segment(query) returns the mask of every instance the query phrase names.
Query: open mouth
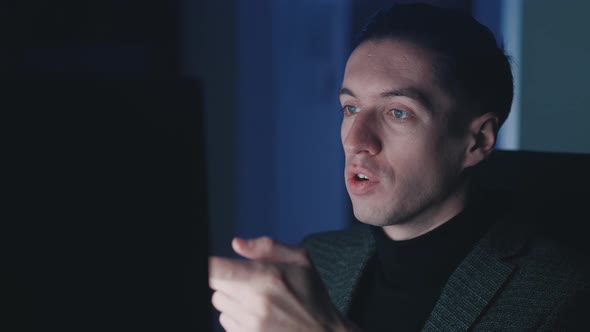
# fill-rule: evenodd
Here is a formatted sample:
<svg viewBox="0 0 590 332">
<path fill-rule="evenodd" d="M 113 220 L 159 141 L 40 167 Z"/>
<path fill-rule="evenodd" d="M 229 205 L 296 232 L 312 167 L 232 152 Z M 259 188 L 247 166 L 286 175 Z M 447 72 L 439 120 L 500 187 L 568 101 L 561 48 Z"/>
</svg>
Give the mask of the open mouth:
<svg viewBox="0 0 590 332">
<path fill-rule="evenodd" d="M 359 195 L 363 195 L 372 192 L 378 184 L 379 181 L 374 177 L 372 175 L 368 175 L 364 173 L 351 172 L 347 181 L 347 188 L 350 194 Z"/>
<path fill-rule="evenodd" d="M 369 179 L 366 175 L 362 174 L 356 174 L 355 179 L 362 182 L 365 181 L 369 181 Z"/>
<path fill-rule="evenodd" d="M 360 165 L 352 164 L 353 165 L 348 165 L 345 171 L 347 192 L 351 195 L 359 196 L 360 195 L 367 195 L 378 191 L 380 186 L 380 180 L 378 171 L 372 172 L 378 168 L 365 168 Z"/>
</svg>

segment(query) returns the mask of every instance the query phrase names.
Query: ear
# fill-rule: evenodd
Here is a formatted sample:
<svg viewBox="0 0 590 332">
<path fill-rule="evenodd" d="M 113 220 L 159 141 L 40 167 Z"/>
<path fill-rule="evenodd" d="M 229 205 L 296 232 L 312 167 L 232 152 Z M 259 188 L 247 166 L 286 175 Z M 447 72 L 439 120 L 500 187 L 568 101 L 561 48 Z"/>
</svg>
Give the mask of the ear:
<svg viewBox="0 0 590 332">
<path fill-rule="evenodd" d="M 472 120 L 469 126 L 467 134 L 467 145 L 465 153 L 464 168 L 468 168 L 477 164 L 486 158 L 494 149 L 496 142 L 499 124 L 498 116 L 494 113 L 490 112 L 482 115 Z"/>
</svg>

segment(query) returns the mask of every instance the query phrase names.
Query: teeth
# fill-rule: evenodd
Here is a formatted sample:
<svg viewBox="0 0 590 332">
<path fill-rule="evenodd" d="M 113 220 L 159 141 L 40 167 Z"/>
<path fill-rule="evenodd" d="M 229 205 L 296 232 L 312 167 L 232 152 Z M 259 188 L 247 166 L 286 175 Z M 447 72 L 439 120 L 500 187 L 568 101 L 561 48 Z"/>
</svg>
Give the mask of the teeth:
<svg viewBox="0 0 590 332">
<path fill-rule="evenodd" d="M 368 177 L 366 175 L 362 174 L 357 174 L 357 177 L 362 180 L 368 180 Z"/>
</svg>

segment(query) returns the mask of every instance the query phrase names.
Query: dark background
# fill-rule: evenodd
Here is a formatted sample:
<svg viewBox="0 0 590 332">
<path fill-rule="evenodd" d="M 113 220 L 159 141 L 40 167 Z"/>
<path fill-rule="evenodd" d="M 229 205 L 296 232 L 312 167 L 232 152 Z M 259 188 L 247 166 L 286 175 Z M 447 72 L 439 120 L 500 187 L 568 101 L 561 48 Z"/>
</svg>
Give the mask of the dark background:
<svg viewBox="0 0 590 332">
<path fill-rule="evenodd" d="M 168 76 L 179 77 L 179 30 L 178 25 L 179 1 L 141 1 L 135 0 L 113 1 L 24 0 L 26 1 L 3 1 L 0 17 L 2 44 L 0 70 L 4 75 L 71 74 L 90 74 L 98 76 L 143 78 Z"/>
<path fill-rule="evenodd" d="M 3 210 L 0 234 L 2 253 L 0 257 L 0 329 L 7 331 L 130 331 L 190 331 L 211 329 L 210 294 L 207 284 L 207 259 L 209 252 L 202 86 L 198 79 L 183 77 L 179 70 L 179 9 L 177 1 L 4 1 L 0 13 L 0 108 L 3 142 Z"/>
</svg>

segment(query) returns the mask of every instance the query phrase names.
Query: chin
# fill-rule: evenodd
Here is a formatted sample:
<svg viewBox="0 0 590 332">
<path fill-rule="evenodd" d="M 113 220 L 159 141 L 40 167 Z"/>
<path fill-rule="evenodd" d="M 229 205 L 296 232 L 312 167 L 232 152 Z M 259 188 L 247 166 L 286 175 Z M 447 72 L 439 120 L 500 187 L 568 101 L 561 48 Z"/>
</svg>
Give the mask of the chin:
<svg viewBox="0 0 590 332">
<path fill-rule="evenodd" d="M 356 219 L 365 224 L 382 227 L 386 226 L 406 224 L 412 220 L 413 213 L 411 213 L 412 209 L 408 206 L 401 204 L 389 203 L 391 204 L 366 204 L 366 202 L 353 202 L 353 211 Z"/>
<path fill-rule="evenodd" d="M 353 205 L 353 211 L 356 219 L 365 224 L 376 226 L 386 226 L 396 224 L 396 222 L 391 220 L 394 218 L 386 217 L 384 213 L 379 213 L 373 209 L 367 207 L 363 208 L 355 208 Z"/>
</svg>

